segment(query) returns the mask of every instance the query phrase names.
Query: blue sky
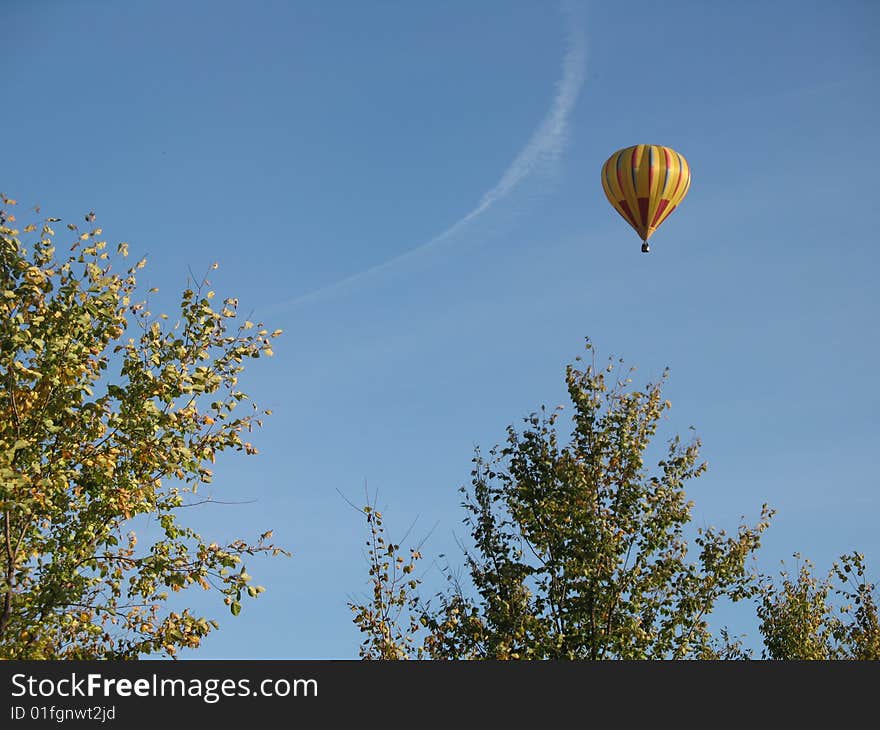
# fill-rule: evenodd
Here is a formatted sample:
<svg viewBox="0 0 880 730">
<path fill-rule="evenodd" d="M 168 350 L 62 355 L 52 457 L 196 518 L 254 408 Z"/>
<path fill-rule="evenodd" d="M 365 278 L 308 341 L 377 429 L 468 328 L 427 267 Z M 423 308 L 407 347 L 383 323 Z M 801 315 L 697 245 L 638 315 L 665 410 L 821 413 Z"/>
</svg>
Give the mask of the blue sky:
<svg viewBox="0 0 880 730">
<path fill-rule="evenodd" d="M 455 556 L 455 536 L 464 536 L 457 488 L 468 480 L 473 448 L 503 441 L 504 429 L 542 404 L 564 404 L 563 371 L 590 336 L 600 354 L 624 357 L 645 380 L 670 367 L 668 434 L 697 427 L 710 468 L 691 488 L 696 524 L 732 527 L 767 502 L 778 510 L 760 555 L 767 571 L 798 550 L 825 569 L 837 554 L 859 548 L 880 576 L 876 462 L 878 337 L 876 200 L 880 9 L 872 2 L 603 3 L 495 2 L 29 2 L 4 2 L 4 146 L 0 189 L 20 202 L 71 220 L 94 208 L 109 240 L 129 240 L 133 255 L 149 254 L 144 284 L 159 286 L 168 310 L 189 274 L 220 262 L 211 285 L 273 328 L 284 328 L 273 360 L 256 362 L 241 385 L 275 414 L 255 440 L 260 456 L 223 460 L 213 491 L 218 499 L 256 500 L 246 505 L 206 507 L 194 519 L 216 538 L 255 535 L 269 528 L 295 556 L 248 566 L 267 592 L 235 619 L 199 594 L 192 603 L 220 617 L 222 628 L 192 657 L 337 658 L 355 657 L 359 639 L 345 602 L 365 590 L 361 520 L 340 495 L 362 502 L 365 481 L 377 494 L 393 533 L 431 534 L 422 552 Z M 603 196 L 599 168 L 613 150 L 639 142 L 672 146 L 690 161 L 694 181 L 686 201 L 653 237 L 650 256 Z M 719 614 L 735 632 L 752 630 L 752 618 L 738 610 Z"/>
</svg>

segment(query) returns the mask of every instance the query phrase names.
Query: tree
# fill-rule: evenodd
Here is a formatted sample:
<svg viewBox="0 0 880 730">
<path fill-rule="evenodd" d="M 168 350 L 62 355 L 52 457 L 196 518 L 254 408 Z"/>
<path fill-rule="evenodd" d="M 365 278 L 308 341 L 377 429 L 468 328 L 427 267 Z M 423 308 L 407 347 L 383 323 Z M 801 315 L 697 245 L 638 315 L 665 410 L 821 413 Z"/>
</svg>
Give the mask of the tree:
<svg viewBox="0 0 880 730">
<path fill-rule="evenodd" d="M 621 378 L 613 362 L 600 369 L 594 360 L 582 370 L 571 364 L 565 374 L 573 409 L 571 441 L 562 446 L 558 429 L 559 409 L 548 415 L 545 409 L 526 418 L 522 434 L 510 426 L 506 446 L 493 448 L 488 458 L 475 454 L 471 488 L 462 488 L 466 523 L 474 546 L 464 556 L 473 591 L 468 592 L 450 572 L 451 588 L 438 596 L 438 609 L 418 603 L 419 624 L 425 628 L 424 649 L 432 658 L 555 659 L 666 658 L 715 657 L 726 648 L 711 637 L 706 618 L 720 599 L 739 600 L 754 595 L 758 587 L 748 563 L 772 514 L 765 504 L 755 527 L 741 525 L 734 536 L 714 529 L 696 530 L 697 560 L 691 560 L 684 529 L 691 518 L 692 503 L 687 500 L 683 484 L 703 474 L 698 438 L 686 443 L 675 437 L 653 475 L 645 467 L 646 452 L 669 403 L 661 398 L 665 376 L 641 390 L 631 387 L 631 377 Z M 369 637 L 377 628 L 356 612 L 356 622 Z"/>
<path fill-rule="evenodd" d="M 416 592 L 421 580 L 412 577 L 421 553 L 416 550 L 405 560 L 399 545 L 387 539 L 373 504 L 366 509 L 372 537 L 368 549 L 372 595 L 369 603 L 351 603 L 355 622 L 365 637 L 360 653 L 364 658 L 519 659 L 749 659 L 753 652 L 724 629 L 713 635 L 706 620 L 720 600 L 751 600 L 756 606 L 766 659 L 880 658 L 880 630 L 874 584 L 867 582 L 863 557 L 857 553 L 841 558 L 824 581 L 813 578 L 806 564 L 794 580 L 784 572 L 781 583 L 759 573 L 752 562 L 773 513 L 765 504 L 754 527 L 741 524 L 733 535 L 711 528 L 686 532 L 692 508 L 684 487 L 707 469 L 699 458 L 700 440 L 672 439 L 653 472 L 646 468 L 659 422 L 670 405 L 660 394 L 668 373 L 657 382 L 635 389 L 630 377 L 621 378 L 613 361 L 599 368 L 587 342 L 591 363 L 566 368 L 566 383 L 574 414 L 567 444 L 559 430 L 560 410 L 530 414 L 521 432 L 510 426 L 505 446 L 493 448 L 486 459 L 477 449 L 470 486 L 461 489 L 471 544 L 464 554 L 467 582 L 447 567 L 448 589 L 425 601 Z"/>
<path fill-rule="evenodd" d="M 136 300 L 136 275 L 146 261 L 116 271 L 127 255 L 127 244 L 121 242 L 112 258 L 92 213 L 86 216 L 87 231 L 68 223 L 75 241 L 67 258 L 55 256 L 55 217 L 26 225 L 21 233 L 36 237 L 30 252 L 18 237 L 11 199 L 2 196 L 6 208 L 0 217 L 0 604 L 0 654 L 5 658 L 132 658 L 153 653 L 173 657 L 179 649 L 195 647 L 218 623 L 169 606 L 168 594 L 196 586 L 219 592 L 233 614 L 239 614 L 242 596 L 261 593 L 244 569 L 244 556 L 285 552 L 269 542 L 271 531 L 252 543 L 241 539 L 222 545 L 206 540 L 181 521 L 182 508 L 198 502 L 197 488 L 212 481 L 211 465 L 218 453 L 231 449 L 253 455 L 257 450 L 245 439 L 264 414 L 255 406 L 240 415 L 246 395 L 236 386 L 246 360 L 272 354 L 271 339 L 281 334 L 237 318 L 237 300 L 230 298 L 217 307 L 206 280 L 183 291 L 178 319 L 152 315 L 145 302 Z M 161 525 L 161 537 L 148 546 L 139 544 L 130 524 L 144 514 Z"/>
<path fill-rule="evenodd" d="M 372 594 L 368 602 L 361 604 L 351 601 L 348 605 L 354 614 L 353 621 L 362 629 L 365 637 L 359 649 L 360 658 L 367 660 L 398 660 L 411 658 L 424 658 L 426 654 L 424 647 L 416 645 L 415 638 L 420 631 L 418 612 L 418 599 L 413 592 L 420 581 L 412 574 L 422 556 L 418 548 L 411 548 L 408 561 L 403 558 L 400 545 L 389 541 L 386 535 L 382 513 L 372 504 L 367 504 L 361 511 L 365 517 L 369 528 L 369 537 L 366 543 Z"/>
<path fill-rule="evenodd" d="M 864 555 L 855 552 L 840 557 L 824 578 L 813 576 L 813 564 L 808 560 L 802 561 L 795 577 L 783 570 L 780 583 L 768 580 L 762 585 L 761 598 L 757 611 L 765 647 L 763 657 L 771 659 L 798 660 L 880 660 L 880 619 L 874 585 L 867 580 Z M 794 557 L 800 561 L 800 554 Z"/>
</svg>

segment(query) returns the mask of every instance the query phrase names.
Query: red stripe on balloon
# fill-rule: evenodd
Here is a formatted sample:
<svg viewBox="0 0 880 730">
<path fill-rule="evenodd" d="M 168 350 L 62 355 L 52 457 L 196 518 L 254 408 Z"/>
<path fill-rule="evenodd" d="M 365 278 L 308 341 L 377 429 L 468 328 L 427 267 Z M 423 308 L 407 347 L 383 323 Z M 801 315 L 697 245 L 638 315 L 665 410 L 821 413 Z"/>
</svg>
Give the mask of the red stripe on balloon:
<svg viewBox="0 0 880 730">
<path fill-rule="evenodd" d="M 639 227 L 627 202 L 627 201 L 622 199 L 618 201 L 619 206 L 623 209 L 626 218 L 630 224 L 636 228 Z"/>
<path fill-rule="evenodd" d="M 649 198 L 645 197 L 639 197 L 638 200 L 639 210 L 641 217 L 642 226 L 647 227 L 648 216 L 649 202 Z"/>
<path fill-rule="evenodd" d="M 622 179 L 622 171 L 620 163 L 622 159 L 622 155 L 619 155 L 616 162 L 616 170 L 618 183 L 621 191 L 626 194 L 624 185 Z"/>
<path fill-rule="evenodd" d="M 669 203 L 669 199 L 661 199 L 659 203 L 658 208 L 654 217 L 652 221 L 651 226 L 653 227 L 657 225 L 665 210 Z"/>
</svg>

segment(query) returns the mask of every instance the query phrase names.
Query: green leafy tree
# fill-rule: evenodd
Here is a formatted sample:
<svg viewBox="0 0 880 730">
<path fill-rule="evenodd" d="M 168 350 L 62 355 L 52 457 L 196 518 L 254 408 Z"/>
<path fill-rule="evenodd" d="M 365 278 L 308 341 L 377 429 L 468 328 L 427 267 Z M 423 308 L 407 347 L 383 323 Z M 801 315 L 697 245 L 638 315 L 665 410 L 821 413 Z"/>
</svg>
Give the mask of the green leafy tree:
<svg viewBox="0 0 880 730">
<path fill-rule="evenodd" d="M 410 548 L 408 559 L 403 556 L 401 546 L 389 540 L 386 534 L 382 514 L 372 503 L 361 509 L 369 528 L 369 537 L 366 542 L 371 592 L 370 599 L 366 603 L 349 602 L 355 624 L 361 627 L 365 636 L 359 649 L 360 658 L 367 660 L 399 660 L 411 658 L 426 658 L 425 649 L 415 643 L 421 628 L 418 613 L 418 599 L 414 592 L 420 582 L 413 573 L 423 554 L 416 548 Z"/>
<path fill-rule="evenodd" d="M 400 545 L 386 539 L 381 515 L 368 506 L 371 601 L 351 604 L 355 623 L 365 636 L 360 656 L 375 659 L 615 659 L 680 658 L 746 660 L 754 653 L 723 627 L 713 636 L 706 620 L 720 600 L 750 600 L 755 606 L 764 659 L 813 660 L 880 660 L 880 620 L 876 585 L 868 580 L 864 556 L 855 552 L 840 557 L 825 577 L 815 577 L 810 561 L 800 562 L 796 575 L 766 576 L 750 565 L 773 513 L 765 504 L 755 527 L 741 525 L 734 536 L 714 529 L 697 530 L 691 541 L 685 538 L 693 504 L 686 498 L 685 485 L 706 470 L 699 458 L 699 440 L 673 438 L 653 473 L 646 468 L 652 438 L 669 403 L 660 394 L 667 375 L 641 389 L 633 388 L 629 377 L 621 380 L 612 361 L 600 369 L 593 360 L 582 369 L 576 364 L 566 368 L 566 381 L 573 408 L 572 425 L 564 446 L 558 428 L 560 410 L 529 415 L 521 432 L 510 427 L 505 446 L 494 448 L 486 459 L 477 450 L 470 487 L 463 487 L 465 519 L 473 543 L 465 553 L 466 578 L 447 568 L 448 588 L 426 602 L 417 591 L 422 579 L 413 576 L 422 552 L 412 550 L 406 559 Z"/>
<path fill-rule="evenodd" d="M 844 556 L 834 563 L 826 577 L 817 578 L 813 573 L 813 564 L 807 560 L 801 562 L 795 577 L 783 570 L 779 583 L 767 580 L 763 586 L 757 611 L 765 647 L 763 657 L 771 659 L 798 660 L 880 660 L 880 620 L 874 584 L 867 580 L 864 556 L 855 552 Z"/>
<path fill-rule="evenodd" d="M 56 217 L 29 224 L 20 232 L 34 239 L 29 250 L 18 236 L 11 200 L 3 196 L 5 208 L 0 216 L 0 656 L 7 658 L 132 658 L 153 653 L 172 657 L 180 648 L 194 648 L 218 623 L 185 610 L 170 610 L 168 595 L 194 586 L 217 591 L 235 615 L 245 595 L 255 596 L 264 589 L 252 584 L 242 562 L 247 555 L 285 552 L 268 542 L 271 531 L 252 542 L 239 539 L 223 545 L 207 540 L 181 521 L 181 509 L 203 499 L 195 496 L 199 486 L 211 482 L 214 457 L 225 450 L 257 453 L 246 437 L 264 414 L 254 406 L 241 414 L 245 394 L 237 387 L 246 360 L 272 354 L 271 340 L 278 335 L 237 317 L 235 298 L 216 305 L 206 281 L 184 291 L 178 316 L 152 315 L 145 302 L 136 300 L 136 275 L 146 260 L 125 268 L 126 243 L 111 258 L 93 213 L 86 216 L 86 230 L 67 224 L 74 242 L 66 258 L 55 255 Z M 138 543 L 131 521 L 146 514 L 161 526 L 161 536 L 147 546 Z"/>
<path fill-rule="evenodd" d="M 462 488 L 466 518 L 473 545 L 465 557 L 472 590 L 450 572 L 450 589 L 438 595 L 436 609 L 410 596 L 395 594 L 396 606 L 417 617 L 395 630 L 367 618 L 384 613 L 374 602 L 371 615 L 355 608 L 355 621 L 373 647 L 380 636 L 422 634 L 422 651 L 433 658 L 570 659 L 714 658 L 742 654 L 741 647 L 724 633 L 720 640 L 711 635 L 706 619 L 721 599 L 739 600 L 755 596 L 759 585 L 749 563 L 772 514 L 765 504 L 755 527 L 741 525 L 733 536 L 711 528 L 697 530 L 691 542 L 684 533 L 693 509 L 683 486 L 703 473 L 698 438 L 686 443 L 674 437 L 653 473 L 645 467 L 649 446 L 668 404 L 660 395 L 666 376 L 637 390 L 612 362 L 598 368 L 594 359 L 581 370 L 577 364 L 567 367 L 566 380 L 573 408 L 571 436 L 566 444 L 558 431 L 559 409 L 548 415 L 545 410 L 527 417 L 522 433 L 510 427 L 506 445 L 494 448 L 486 459 L 477 451 L 470 488 Z M 383 574 L 372 573 L 374 596 L 381 599 Z M 411 642 L 398 645 L 398 654 L 412 656 Z M 391 565 L 398 557 L 392 549 L 385 558 Z"/>
</svg>

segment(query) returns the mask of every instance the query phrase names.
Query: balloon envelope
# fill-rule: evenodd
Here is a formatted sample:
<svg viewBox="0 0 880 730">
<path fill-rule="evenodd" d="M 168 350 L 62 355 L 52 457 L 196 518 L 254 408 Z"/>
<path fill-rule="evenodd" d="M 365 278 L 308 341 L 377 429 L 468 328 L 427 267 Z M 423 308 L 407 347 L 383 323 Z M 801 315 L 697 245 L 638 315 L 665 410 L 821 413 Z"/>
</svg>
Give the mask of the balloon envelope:
<svg viewBox="0 0 880 730">
<path fill-rule="evenodd" d="M 636 231 L 644 243 L 642 251 L 647 251 L 647 241 L 656 230 L 681 202 L 687 193 L 691 183 L 690 167 L 684 157 L 673 149 L 664 146 L 640 144 L 619 150 L 610 156 L 602 168 L 602 185 L 609 202 Z"/>
</svg>

